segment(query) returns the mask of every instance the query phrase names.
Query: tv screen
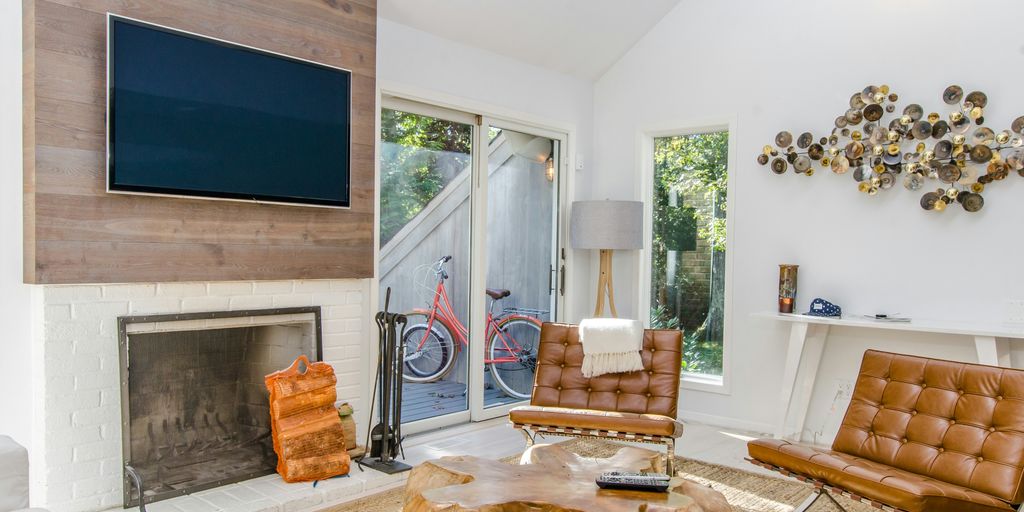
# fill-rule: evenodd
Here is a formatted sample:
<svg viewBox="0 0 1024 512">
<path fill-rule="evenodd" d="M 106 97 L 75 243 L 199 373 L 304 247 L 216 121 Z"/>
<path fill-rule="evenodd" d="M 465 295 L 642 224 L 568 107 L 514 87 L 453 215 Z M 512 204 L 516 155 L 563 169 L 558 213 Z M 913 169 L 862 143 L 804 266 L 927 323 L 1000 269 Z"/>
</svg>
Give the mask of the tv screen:
<svg viewBox="0 0 1024 512">
<path fill-rule="evenodd" d="M 343 207 L 349 207 L 351 72 L 111 15 L 108 20 L 108 185 L 109 191 L 177 195 Z"/>
</svg>

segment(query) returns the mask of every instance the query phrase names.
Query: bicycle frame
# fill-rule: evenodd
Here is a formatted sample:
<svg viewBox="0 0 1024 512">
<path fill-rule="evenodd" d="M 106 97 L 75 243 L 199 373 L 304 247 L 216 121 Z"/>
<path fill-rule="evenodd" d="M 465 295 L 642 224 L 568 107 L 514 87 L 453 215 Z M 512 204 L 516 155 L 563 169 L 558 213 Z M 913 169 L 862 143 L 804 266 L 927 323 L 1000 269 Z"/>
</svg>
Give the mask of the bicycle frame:
<svg viewBox="0 0 1024 512">
<path fill-rule="evenodd" d="M 427 327 L 421 340 L 417 346 L 419 351 L 425 343 L 429 334 L 432 330 L 435 322 L 439 322 L 446 327 L 459 343 L 454 347 L 458 351 L 460 345 L 468 347 L 469 343 L 469 330 L 457 317 L 454 312 L 443 279 L 438 280 L 431 309 L 414 309 L 414 313 L 422 314 L 428 317 Z M 489 359 L 485 357 L 484 364 L 514 362 L 518 360 L 514 354 L 521 352 L 522 348 L 511 335 L 507 335 L 501 328 L 499 322 L 514 318 L 523 319 L 534 323 L 538 325 L 542 324 L 538 319 L 524 315 L 513 314 L 495 317 L 492 311 L 487 312 L 485 339 L 489 340 L 496 333 L 505 350 L 513 355 L 502 357 Z"/>
</svg>

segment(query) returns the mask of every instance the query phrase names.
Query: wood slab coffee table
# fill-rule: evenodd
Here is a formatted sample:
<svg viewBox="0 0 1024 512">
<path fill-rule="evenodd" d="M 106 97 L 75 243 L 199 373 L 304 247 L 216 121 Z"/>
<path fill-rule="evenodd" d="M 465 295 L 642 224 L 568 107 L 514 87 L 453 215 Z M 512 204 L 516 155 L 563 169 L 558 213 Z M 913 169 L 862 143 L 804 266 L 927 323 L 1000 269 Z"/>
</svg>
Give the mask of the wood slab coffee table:
<svg viewBox="0 0 1024 512">
<path fill-rule="evenodd" d="M 426 462 L 413 469 L 407 482 L 403 512 L 493 512 L 526 510 L 548 512 L 600 511 L 615 512 L 728 512 L 732 510 L 722 494 L 710 488 L 682 478 L 673 478 L 670 492 L 664 493 L 599 489 L 594 480 L 600 473 L 608 471 L 661 471 L 661 457 L 659 453 L 635 447 L 622 447 L 612 458 L 595 459 L 578 456 L 557 445 L 535 445 L 524 453 L 518 466 L 471 456 L 446 457 Z"/>
</svg>

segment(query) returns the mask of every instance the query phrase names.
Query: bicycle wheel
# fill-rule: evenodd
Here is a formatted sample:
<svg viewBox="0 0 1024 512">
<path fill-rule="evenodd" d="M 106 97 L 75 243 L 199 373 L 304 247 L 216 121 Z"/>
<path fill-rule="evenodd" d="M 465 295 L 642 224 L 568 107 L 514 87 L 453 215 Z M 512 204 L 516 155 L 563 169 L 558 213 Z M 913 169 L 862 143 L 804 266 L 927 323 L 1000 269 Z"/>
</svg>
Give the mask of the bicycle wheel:
<svg viewBox="0 0 1024 512">
<path fill-rule="evenodd" d="M 507 395 L 514 398 L 527 399 L 531 396 L 537 364 L 537 354 L 540 338 L 540 325 L 534 320 L 524 317 L 510 317 L 497 322 L 497 329 L 492 333 L 488 342 L 488 359 L 492 361 L 489 365 L 493 379 L 499 388 Z"/>
<path fill-rule="evenodd" d="M 439 379 L 450 371 L 456 358 L 456 351 L 452 335 L 446 326 L 435 320 L 428 333 L 428 326 L 427 317 L 420 315 L 411 315 L 410 320 L 415 316 L 421 317 L 422 322 L 408 327 L 403 338 L 404 350 L 403 379 L 408 382 L 431 382 Z"/>
</svg>

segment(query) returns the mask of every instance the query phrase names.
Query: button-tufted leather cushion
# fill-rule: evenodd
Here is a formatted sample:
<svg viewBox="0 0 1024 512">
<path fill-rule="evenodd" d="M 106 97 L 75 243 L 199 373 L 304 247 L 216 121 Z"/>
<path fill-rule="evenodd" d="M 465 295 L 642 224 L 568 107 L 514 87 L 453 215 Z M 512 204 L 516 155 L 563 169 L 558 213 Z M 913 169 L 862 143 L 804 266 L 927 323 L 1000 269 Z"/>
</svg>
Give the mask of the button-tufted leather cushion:
<svg viewBox="0 0 1024 512">
<path fill-rule="evenodd" d="M 747 444 L 751 458 L 815 479 L 905 511 L 916 512 L 1008 512 L 1013 510 L 1008 504 L 996 498 L 980 492 L 839 452 L 796 444 L 774 439 L 758 439 Z"/>
<path fill-rule="evenodd" d="M 1022 472 L 1024 465 L 1024 371 L 881 352 L 866 351 L 849 408 L 830 451 L 814 451 L 779 441 L 759 440 L 747 445 L 753 458 L 837 485 L 907 510 L 1006 510 L 1002 505 L 992 503 L 985 495 L 1013 504 L 1023 501 Z M 920 494 L 925 499 L 893 504 L 885 500 L 897 500 L 900 493 Z M 975 503 L 983 508 L 967 508 L 963 500 Z M 961 503 L 955 506 L 942 503 Z"/>
<path fill-rule="evenodd" d="M 542 327 L 538 352 L 538 367 L 530 406 L 515 408 L 509 414 L 513 423 L 552 425 L 583 428 L 629 431 L 626 427 L 642 429 L 634 432 L 679 437 L 683 426 L 676 421 L 682 346 L 682 333 L 678 330 L 645 330 L 642 354 L 644 370 L 635 372 L 602 375 L 588 379 L 581 374 L 583 350 L 579 340 L 577 325 L 545 323 Z M 611 412 L 619 415 L 594 414 L 591 419 L 586 419 L 586 411 Z"/>
</svg>

